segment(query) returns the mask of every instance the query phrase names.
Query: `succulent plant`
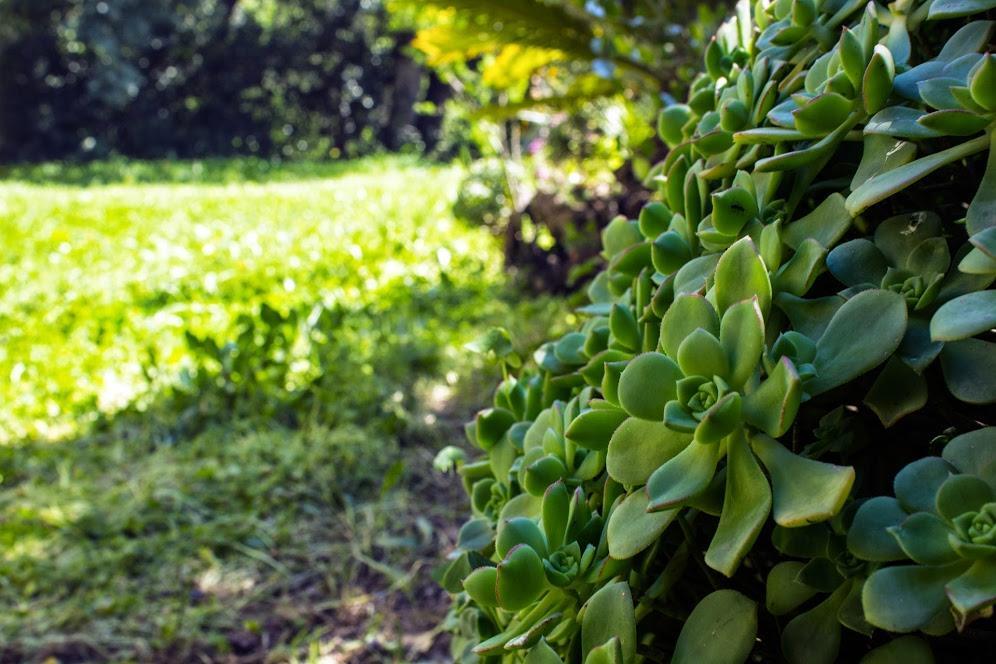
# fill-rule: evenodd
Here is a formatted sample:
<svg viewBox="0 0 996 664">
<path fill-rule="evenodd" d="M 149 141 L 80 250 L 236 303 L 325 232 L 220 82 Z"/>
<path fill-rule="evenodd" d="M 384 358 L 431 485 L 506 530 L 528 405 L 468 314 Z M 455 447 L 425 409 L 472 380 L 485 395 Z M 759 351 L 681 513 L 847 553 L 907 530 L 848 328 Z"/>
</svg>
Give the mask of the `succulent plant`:
<svg viewBox="0 0 996 664">
<path fill-rule="evenodd" d="M 878 496 L 860 505 L 848 535 L 848 548 L 859 558 L 880 563 L 909 559 L 914 565 L 882 565 L 870 575 L 862 596 L 869 623 L 893 631 L 926 630 L 937 634 L 961 626 L 982 615 L 991 615 L 996 596 L 996 470 L 993 466 L 993 452 L 996 448 L 996 428 L 990 427 L 956 437 L 945 446 L 942 457 L 924 457 L 906 466 L 894 479 L 895 498 Z"/>
<path fill-rule="evenodd" d="M 993 8 L 990 0 L 899 0 L 887 6 L 859 0 L 742 1 L 705 50 L 703 71 L 692 81 L 686 100 L 661 111 L 657 132 L 670 151 L 645 180 L 653 195 L 637 219 L 616 218 L 602 232 L 604 269 L 589 282 L 578 328 L 545 343 L 524 363 L 507 334 L 497 330 L 473 347 L 496 361 L 504 376 L 491 404 L 466 429 L 476 460 L 444 449 L 439 465 L 458 469 L 474 510 L 438 579 L 456 596 L 450 619 L 457 661 L 593 664 L 650 661 L 739 663 L 746 661 L 833 662 L 933 662 L 931 639 L 908 635 L 870 646 L 875 629 L 937 636 L 989 614 L 996 591 L 993 461 L 996 445 L 985 406 L 996 401 L 996 169 L 993 55 L 982 53 L 993 32 L 993 21 L 964 19 Z M 909 423 L 934 435 L 960 432 L 938 457 L 919 458 L 896 475 L 895 498 L 870 498 L 902 463 L 925 454 L 913 443 L 895 459 L 893 433 Z M 944 174 L 950 200 L 929 210 L 913 184 Z M 748 595 L 766 577 L 766 601 Z"/>
</svg>

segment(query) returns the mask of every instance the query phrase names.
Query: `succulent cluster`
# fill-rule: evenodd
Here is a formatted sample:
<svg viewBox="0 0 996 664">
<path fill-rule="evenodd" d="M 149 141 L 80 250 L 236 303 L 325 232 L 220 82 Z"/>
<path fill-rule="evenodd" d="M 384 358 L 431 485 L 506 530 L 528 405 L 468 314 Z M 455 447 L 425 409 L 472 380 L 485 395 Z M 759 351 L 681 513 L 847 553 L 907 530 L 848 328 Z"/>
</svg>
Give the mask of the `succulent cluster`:
<svg viewBox="0 0 996 664">
<path fill-rule="evenodd" d="M 657 130 L 671 150 L 647 181 L 657 194 L 636 220 L 617 218 L 602 233 L 605 269 L 591 282 L 580 328 L 542 346 L 524 367 L 507 336 L 498 330 L 478 344 L 502 365 L 506 378 L 466 432 L 483 455 L 470 461 L 454 447 L 440 455 L 440 465 L 458 469 L 474 509 L 439 579 L 456 596 L 449 620 L 457 661 L 600 664 L 645 661 L 736 663 L 754 659 L 809 664 L 838 660 L 933 662 L 931 639 L 978 627 L 996 603 L 996 428 L 987 426 L 996 391 L 996 154 L 996 56 L 985 53 L 995 23 L 977 16 L 996 6 L 991 0 L 899 0 L 887 6 L 863 0 L 742 1 L 705 50 L 705 70 L 692 83 L 687 102 L 664 109 Z M 905 450 L 889 459 L 891 433 L 915 419 L 920 440 L 902 440 Z M 939 203 L 924 210 L 913 184 L 932 185 Z M 894 498 L 880 495 L 894 478 Z"/>
</svg>

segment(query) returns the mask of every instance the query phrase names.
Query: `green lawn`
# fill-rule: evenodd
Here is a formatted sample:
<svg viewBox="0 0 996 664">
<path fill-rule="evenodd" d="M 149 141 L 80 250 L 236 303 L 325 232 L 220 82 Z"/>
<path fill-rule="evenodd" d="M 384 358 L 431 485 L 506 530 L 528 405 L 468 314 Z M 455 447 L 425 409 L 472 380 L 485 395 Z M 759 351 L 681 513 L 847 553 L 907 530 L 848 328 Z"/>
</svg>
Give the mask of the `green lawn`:
<svg viewBox="0 0 996 664">
<path fill-rule="evenodd" d="M 258 662 L 333 655 L 340 661 L 415 661 L 446 657 L 433 629 L 445 605 L 428 576 L 436 554 L 451 544 L 460 497 L 455 483 L 430 471 L 433 451 L 459 437 L 460 421 L 484 400 L 494 372 L 462 347 L 494 323 L 511 327 L 524 346 L 550 333 L 527 322 L 553 317 L 557 303 L 516 304 L 502 274 L 500 246 L 485 230 L 464 226 L 449 213 L 460 170 L 385 157 L 347 164 L 275 166 L 246 161 L 168 164 L 106 163 L 83 167 L 46 166 L 8 170 L 0 184 L 0 601 L 0 660 L 193 661 L 239 656 Z"/>
</svg>

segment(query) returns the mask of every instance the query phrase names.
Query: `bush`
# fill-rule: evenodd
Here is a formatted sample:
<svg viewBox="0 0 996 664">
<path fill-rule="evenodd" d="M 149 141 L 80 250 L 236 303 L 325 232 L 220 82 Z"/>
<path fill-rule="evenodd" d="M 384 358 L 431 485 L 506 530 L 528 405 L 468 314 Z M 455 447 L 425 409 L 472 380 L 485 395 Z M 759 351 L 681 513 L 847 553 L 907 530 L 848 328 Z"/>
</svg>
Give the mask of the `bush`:
<svg viewBox="0 0 996 664">
<path fill-rule="evenodd" d="M 996 277 L 996 55 L 982 54 L 995 24 L 977 17 L 993 4 L 982 0 L 893 3 L 888 10 L 856 0 L 763 0 L 754 6 L 742 1 L 705 50 L 705 70 L 692 82 L 686 103 L 664 108 L 657 127 L 671 153 L 653 168 L 657 190 L 636 221 L 618 217 L 601 235 L 607 268 L 590 284 L 583 326 L 539 347 L 531 366 L 512 373 L 518 362 L 506 337 L 494 334 L 486 344 L 507 372 L 493 400 L 467 427 L 468 438 L 484 455 L 471 460 L 448 448 L 439 464 L 457 468 L 474 510 L 438 579 L 456 596 L 449 622 L 457 661 L 600 662 L 877 662 L 986 661 L 996 592 L 996 433 L 989 405 L 996 401 L 996 291 L 989 288 Z"/>
<path fill-rule="evenodd" d="M 0 152 L 0 161 L 28 161 L 120 155 L 148 158 L 236 155 L 321 159 L 358 156 L 384 149 L 419 151 L 435 143 L 438 120 L 414 113 L 430 77 L 403 52 L 409 34 L 392 32 L 380 0 L 224 0 L 3 0 L 0 4 Z"/>
</svg>

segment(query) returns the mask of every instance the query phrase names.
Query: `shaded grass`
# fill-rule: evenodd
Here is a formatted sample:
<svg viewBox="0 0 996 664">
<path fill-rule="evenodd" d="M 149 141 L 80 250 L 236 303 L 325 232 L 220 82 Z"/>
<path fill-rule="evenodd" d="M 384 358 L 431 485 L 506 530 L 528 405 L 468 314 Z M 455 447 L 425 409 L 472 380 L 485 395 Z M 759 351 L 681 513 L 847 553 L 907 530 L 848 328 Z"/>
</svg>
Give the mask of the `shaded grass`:
<svg viewBox="0 0 996 664">
<path fill-rule="evenodd" d="M 434 450 L 460 440 L 460 423 L 486 396 L 495 374 L 462 346 L 494 323 L 511 327 L 525 348 L 551 333 L 541 321 L 557 320 L 557 302 L 522 303 L 504 286 L 500 249 L 485 231 L 462 226 L 448 213 L 459 171 L 379 158 L 337 172 L 276 170 L 262 184 L 169 184 L 78 187 L 44 182 L 54 172 L 61 183 L 154 180 L 150 165 L 96 165 L 83 169 L 20 171 L 20 181 L 0 185 L 0 378 L 0 587 L 0 661 L 34 661 L 281 661 L 332 654 L 342 661 L 446 661 L 445 645 L 434 629 L 447 601 L 428 576 L 440 553 L 451 546 L 463 502 L 458 484 L 431 471 Z M 155 182 L 195 179 L 193 165 L 173 164 Z M 218 163 L 218 173 L 245 173 L 247 165 Z"/>
</svg>

